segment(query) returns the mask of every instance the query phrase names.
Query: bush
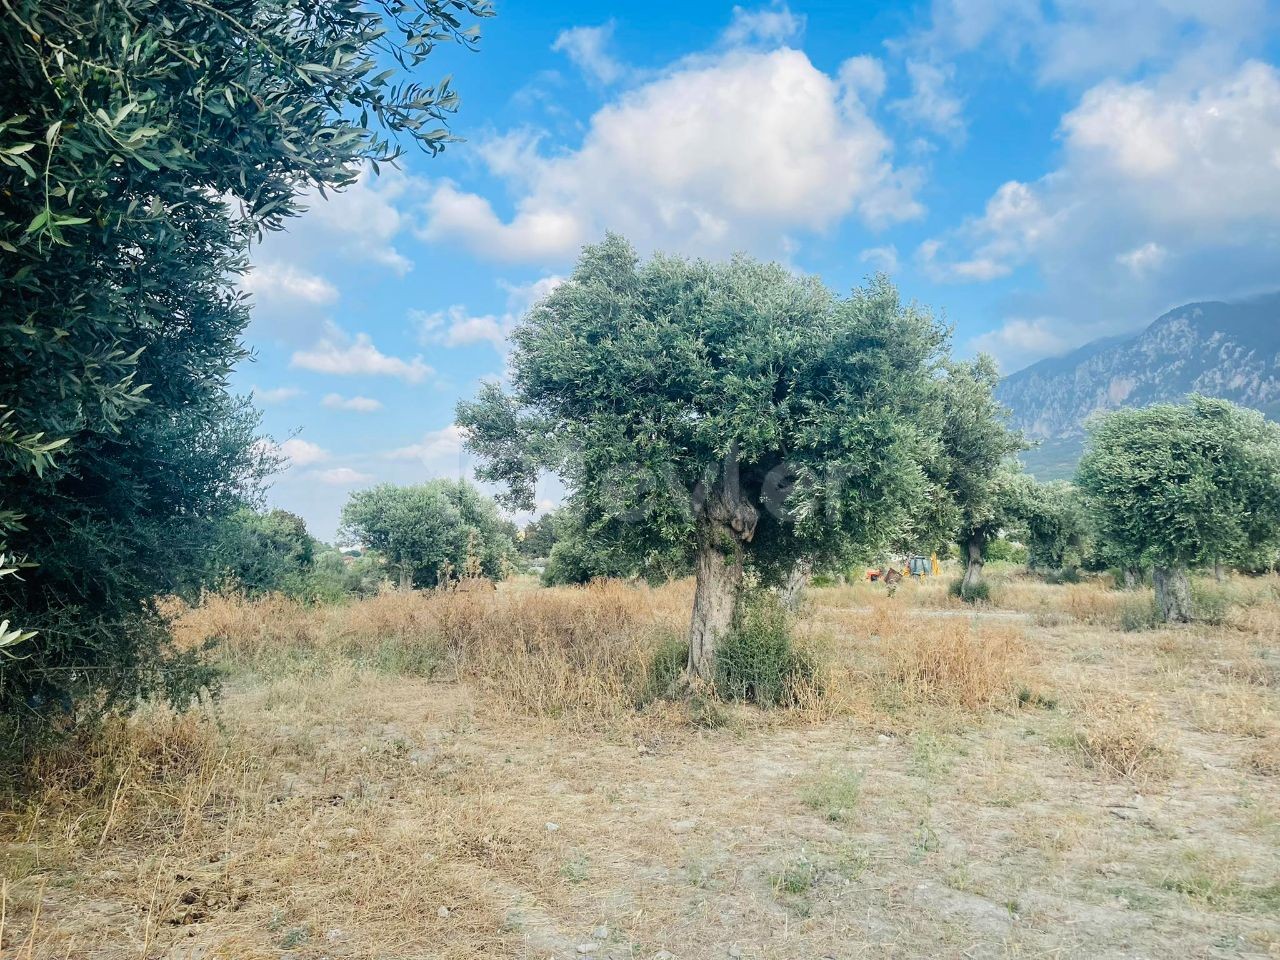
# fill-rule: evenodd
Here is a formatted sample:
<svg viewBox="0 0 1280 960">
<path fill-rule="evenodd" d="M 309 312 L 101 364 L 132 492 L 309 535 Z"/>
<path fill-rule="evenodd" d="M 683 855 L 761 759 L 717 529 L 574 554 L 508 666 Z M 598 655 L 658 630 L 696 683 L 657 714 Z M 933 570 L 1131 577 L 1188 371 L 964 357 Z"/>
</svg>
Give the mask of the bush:
<svg viewBox="0 0 1280 960">
<path fill-rule="evenodd" d="M 723 699 L 753 702 L 762 706 L 773 706 L 793 703 L 796 685 L 815 680 L 816 666 L 812 659 L 794 648 L 790 617 L 774 594 L 764 591 L 752 591 L 743 601 L 734 628 L 721 645 L 716 656 L 717 692 Z"/>
<path fill-rule="evenodd" d="M 1225 624 L 1235 599 L 1231 591 L 1222 587 L 1192 581 L 1192 609 L 1196 619 L 1211 626 L 1220 626 Z"/>
<path fill-rule="evenodd" d="M 1044 579 L 1047 584 L 1054 585 L 1073 584 L 1071 585 L 1080 584 L 1083 580 L 1080 570 L 1075 567 L 1068 567 L 1056 570 L 1051 570 L 1045 573 Z"/>
<path fill-rule="evenodd" d="M 979 581 L 966 588 L 962 579 L 956 579 L 950 584 L 949 591 L 951 595 L 968 603 L 989 602 L 991 595 L 990 585 L 985 581 Z"/>
<path fill-rule="evenodd" d="M 1126 632 L 1134 632 L 1155 629 L 1161 621 L 1153 598 L 1132 599 L 1121 606 L 1119 614 L 1119 627 Z"/>
</svg>

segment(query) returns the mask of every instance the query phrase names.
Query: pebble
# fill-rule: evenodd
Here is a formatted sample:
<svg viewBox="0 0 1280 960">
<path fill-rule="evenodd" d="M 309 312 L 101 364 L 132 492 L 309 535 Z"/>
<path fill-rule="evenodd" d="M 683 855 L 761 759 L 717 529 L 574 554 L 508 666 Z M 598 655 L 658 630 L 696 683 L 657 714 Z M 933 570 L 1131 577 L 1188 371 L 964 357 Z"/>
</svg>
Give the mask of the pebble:
<svg viewBox="0 0 1280 960">
<path fill-rule="evenodd" d="M 653 955 L 652 960 L 676 960 L 675 955 L 665 950 L 661 950 Z"/>
<path fill-rule="evenodd" d="M 595 952 L 599 946 L 594 943 L 582 943 L 577 945 L 576 950 L 578 954 L 589 954 Z"/>
<path fill-rule="evenodd" d="M 737 960 L 742 957 L 743 953 L 741 948 L 737 945 L 733 945 L 728 948 L 728 956 Z"/>
<path fill-rule="evenodd" d="M 609 938 L 610 932 L 608 927 L 602 925 L 594 929 L 592 933 L 592 938 L 599 940 L 606 940 Z"/>
<path fill-rule="evenodd" d="M 547 822 L 545 825 L 545 829 L 549 832 L 553 832 L 559 830 L 559 824 L 552 822 Z"/>
<path fill-rule="evenodd" d="M 684 833 L 693 829 L 697 823 L 696 819 L 687 819 L 674 822 L 670 825 L 673 833 Z"/>
<path fill-rule="evenodd" d="M 439 918 L 443 919 L 447 918 L 451 914 L 448 908 L 442 905 L 437 912 Z"/>
</svg>

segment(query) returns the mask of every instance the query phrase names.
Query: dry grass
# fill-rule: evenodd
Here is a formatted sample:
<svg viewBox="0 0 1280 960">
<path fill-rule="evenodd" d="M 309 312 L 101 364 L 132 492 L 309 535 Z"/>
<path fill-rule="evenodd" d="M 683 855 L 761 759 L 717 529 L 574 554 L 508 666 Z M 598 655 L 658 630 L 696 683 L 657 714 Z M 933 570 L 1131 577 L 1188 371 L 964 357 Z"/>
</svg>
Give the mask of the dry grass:
<svg viewBox="0 0 1280 960">
<path fill-rule="evenodd" d="M 1098 583 L 1057 587 L 1010 581 L 980 610 L 953 603 L 935 583 L 905 585 L 892 601 L 865 586 L 814 590 L 797 642 L 820 666 L 804 708 L 775 711 L 717 704 L 718 725 L 690 724 L 686 707 L 646 701 L 653 655 L 685 626 L 690 585 L 506 591 L 484 596 L 385 595 L 331 609 L 221 596 L 171 613 L 183 644 L 214 642 L 229 678 L 223 701 L 180 716 L 149 707 L 40 758 L 25 793 L 12 795 L 0 821 L 0 956 L 22 960 L 256 960 L 260 958 L 652 958 L 664 950 L 680 958 L 851 956 L 1214 956 L 1225 942 L 1242 955 L 1275 955 L 1280 792 L 1274 645 L 1280 604 L 1248 582 L 1223 626 L 1131 633 L 1109 620 L 1115 592 Z"/>
<path fill-rule="evenodd" d="M 1173 758 L 1169 748 L 1162 743 L 1160 720 L 1149 706 L 1099 700 L 1087 711 L 1085 721 L 1076 736 L 1076 743 L 1086 764 L 1105 775 L 1137 783 L 1146 783 L 1154 779 L 1167 777 L 1172 770 Z"/>
</svg>

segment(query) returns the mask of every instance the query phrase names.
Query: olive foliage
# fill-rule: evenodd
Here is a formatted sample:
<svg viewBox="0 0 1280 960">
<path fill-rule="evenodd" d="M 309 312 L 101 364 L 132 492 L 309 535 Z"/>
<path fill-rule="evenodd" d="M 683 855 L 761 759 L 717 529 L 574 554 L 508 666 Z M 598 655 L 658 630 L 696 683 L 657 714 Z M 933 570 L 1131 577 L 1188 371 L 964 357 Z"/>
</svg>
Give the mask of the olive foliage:
<svg viewBox="0 0 1280 960">
<path fill-rule="evenodd" d="M 252 239 L 299 214 L 304 191 L 339 189 L 355 181 L 364 165 L 391 161 L 410 143 L 435 152 L 449 139 L 443 122 L 458 102 L 447 81 L 423 86 L 412 75 L 438 43 L 474 40 L 468 20 L 489 12 L 483 0 L 8 0 L 0 8 L 0 341 L 0 551 L 22 565 L 0 580 L 0 611 L 31 635 L 0 662 L 0 712 L 27 716 L 89 700 L 101 708 L 156 690 L 182 700 L 192 692 L 171 666 L 150 598 L 172 587 L 198 562 L 214 520 L 245 504 L 274 464 L 267 448 L 256 444 L 257 415 L 227 390 L 227 375 L 246 354 L 241 342 L 249 306 L 234 284 Z"/>
</svg>

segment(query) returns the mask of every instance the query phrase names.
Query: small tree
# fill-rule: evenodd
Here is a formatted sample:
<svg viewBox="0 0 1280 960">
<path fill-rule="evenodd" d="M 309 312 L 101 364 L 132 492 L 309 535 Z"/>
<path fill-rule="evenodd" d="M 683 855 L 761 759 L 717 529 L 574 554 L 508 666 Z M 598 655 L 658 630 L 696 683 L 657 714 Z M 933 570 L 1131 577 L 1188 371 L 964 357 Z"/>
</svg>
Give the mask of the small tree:
<svg viewBox="0 0 1280 960">
<path fill-rule="evenodd" d="M 1081 493 L 1074 485 L 1063 481 L 1040 483 L 1028 479 L 1022 488 L 1020 502 L 1015 510 L 1019 516 L 1021 533 L 1029 550 L 1029 567 L 1038 570 L 1056 570 L 1080 564 L 1087 549 L 1089 528 Z"/>
<path fill-rule="evenodd" d="M 276 509 L 262 514 L 248 508 L 242 508 L 216 524 L 215 533 L 207 552 L 208 559 L 204 572 L 204 585 L 213 585 L 229 580 L 251 595 L 275 591 L 299 594 L 305 591 L 305 580 L 311 569 L 315 554 L 315 542 L 308 532 L 302 518 L 287 511 Z"/>
<path fill-rule="evenodd" d="M 485 465 L 481 476 L 508 484 L 512 503 L 530 507 L 538 469 L 551 469 L 565 480 L 573 506 L 592 523 L 603 520 L 627 525 L 623 542 L 642 565 L 674 552 L 692 561 L 696 577 L 687 669 L 691 677 L 713 682 L 717 646 L 731 629 L 748 565 L 776 581 L 800 559 L 848 563 L 859 549 L 898 536 L 927 485 L 920 464 L 933 440 L 917 425 L 932 397 L 933 377 L 947 333 L 924 311 L 904 304 L 883 276 L 846 299 L 835 296 L 817 280 L 741 257 L 722 264 L 657 255 L 643 264 L 625 240 L 612 236 L 584 250 L 571 278 L 533 308 L 513 333 L 512 394 L 487 385 L 476 402 L 459 404 L 458 422 L 470 430 L 469 444 Z"/>
<path fill-rule="evenodd" d="M 1194 396 L 1184 403 L 1113 412 L 1091 421 L 1089 447 L 1079 467 L 1078 482 L 1089 498 L 1089 505 L 1109 554 L 1131 567 L 1152 566 L 1160 614 L 1165 622 L 1186 622 L 1192 617 L 1188 569 L 1222 560 L 1232 561 L 1275 546 L 1280 535 L 1280 428 L 1257 413 L 1221 400 Z"/>
<path fill-rule="evenodd" d="M 962 595 L 974 590 L 981 579 L 987 547 L 1015 517 L 1023 482 L 1011 458 L 1028 446 L 1021 434 L 1007 427 L 1008 411 L 994 399 L 993 392 L 1000 379 L 993 359 L 981 355 L 973 361 L 947 364 L 947 377 L 941 385 L 942 409 L 941 427 L 944 501 L 955 510 L 959 540 L 967 566 L 961 586 Z"/>
<path fill-rule="evenodd" d="M 452 571 L 470 570 L 495 580 L 503 578 L 506 561 L 515 551 L 507 527 L 494 502 L 464 481 L 437 479 L 414 487 L 385 484 L 353 493 L 342 512 L 342 534 L 380 552 L 398 576 L 401 588 L 437 586 L 442 568 Z"/>
</svg>

